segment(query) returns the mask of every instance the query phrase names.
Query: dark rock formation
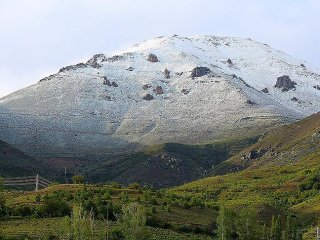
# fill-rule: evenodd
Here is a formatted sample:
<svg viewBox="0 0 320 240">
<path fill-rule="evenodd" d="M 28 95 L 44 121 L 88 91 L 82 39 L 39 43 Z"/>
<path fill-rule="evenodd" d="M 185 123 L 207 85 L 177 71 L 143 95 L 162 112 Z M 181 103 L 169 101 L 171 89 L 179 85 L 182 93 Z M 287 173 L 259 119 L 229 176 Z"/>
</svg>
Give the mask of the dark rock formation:
<svg viewBox="0 0 320 240">
<path fill-rule="evenodd" d="M 188 89 L 182 89 L 181 92 L 186 95 L 191 91 Z"/>
<path fill-rule="evenodd" d="M 176 72 L 177 77 L 178 76 L 182 76 L 183 74 L 183 72 Z"/>
<path fill-rule="evenodd" d="M 72 70 L 76 70 L 82 68 L 87 68 L 88 66 L 88 65 L 83 63 L 79 63 L 79 64 L 67 66 L 60 69 L 58 73 L 66 72 L 67 71 Z"/>
<path fill-rule="evenodd" d="M 191 76 L 192 78 L 199 77 L 206 75 L 212 72 L 211 71 L 209 68 L 205 67 L 197 67 L 193 69 L 191 73 Z"/>
<path fill-rule="evenodd" d="M 154 98 L 151 94 L 147 94 L 142 98 L 145 100 L 149 101 L 154 99 Z"/>
<path fill-rule="evenodd" d="M 246 103 L 250 105 L 256 105 L 258 104 L 250 100 L 247 100 Z"/>
<path fill-rule="evenodd" d="M 118 84 L 117 83 L 113 81 L 112 84 L 113 87 L 118 87 Z"/>
<path fill-rule="evenodd" d="M 253 160 L 261 157 L 268 151 L 265 149 L 260 149 L 258 150 L 252 150 L 247 154 L 246 158 L 250 160 Z"/>
<path fill-rule="evenodd" d="M 291 98 L 292 101 L 298 102 L 299 100 L 295 97 Z"/>
<path fill-rule="evenodd" d="M 312 87 L 316 89 L 319 90 L 320 90 L 320 86 L 318 85 Z"/>
<path fill-rule="evenodd" d="M 130 67 L 125 70 L 132 71 L 135 69 L 133 67 Z"/>
<path fill-rule="evenodd" d="M 305 69 L 306 69 L 306 68 L 304 64 L 300 64 L 301 67 Z"/>
<path fill-rule="evenodd" d="M 57 74 L 53 74 L 49 76 L 41 79 L 39 82 L 49 81 L 49 80 L 53 79 L 56 75 Z"/>
<path fill-rule="evenodd" d="M 290 79 L 290 77 L 286 75 L 279 77 L 277 79 L 276 85 L 273 87 L 280 88 L 281 88 L 283 92 L 288 91 L 292 89 L 296 89 L 295 88 L 296 83 Z"/>
<path fill-rule="evenodd" d="M 164 72 L 164 78 L 169 79 L 170 79 L 170 71 L 167 69 L 165 69 Z"/>
<path fill-rule="evenodd" d="M 149 84 L 145 84 L 142 86 L 143 90 L 146 90 L 152 86 Z"/>
<path fill-rule="evenodd" d="M 163 94 L 163 88 L 161 86 L 157 86 L 155 90 L 153 90 L 157 93 L 155 94 L 161 95 L 159 94 Z"/>
<path fill-rule="evenodd" d="M 268 88 L 265 88 L 261 90 L 263 93 L 269 93 L 269 92 Z"/>
<path fill-rule="evenodd" d="M 104 80 L 103 79 L 103 84 L 108 86 L 112 86 L 111 82 L 107 79 L 108 78 L 104 76 L 103 78 Z"/>
<path fill-rule="evenodd" d="M 106 61 L 107 58 L 106 57 L 104 54 L 98 54 L 94 55 L 91 59 L 88 60 L 86 64 L 94 68 L 100 68 L 102 65 L 97 62 L 99 61 L 101 62 Z"/>
<path fill-rule="evenodd" d="M 158 60 L 157 56 L 151 53 L 147 56 L 149 57 L 146 59 L 150 62 L 154 62 L 152 63 L 158 62 Z"/>
<path fill-rule="evenodd" d="M 229 60 L 228 58 L 227 62 L 229 65 L 233 65 L 233 63 L 230 58 Z"/>
<path fill-rule="evenodd" d="M 111 62 L 119 61 L 125 59 L 125 57 L 123 56 L 116 55 L 114 56 L 110 57 L 112 58 L 107 58 L 106 61 Z"/>
</svg>

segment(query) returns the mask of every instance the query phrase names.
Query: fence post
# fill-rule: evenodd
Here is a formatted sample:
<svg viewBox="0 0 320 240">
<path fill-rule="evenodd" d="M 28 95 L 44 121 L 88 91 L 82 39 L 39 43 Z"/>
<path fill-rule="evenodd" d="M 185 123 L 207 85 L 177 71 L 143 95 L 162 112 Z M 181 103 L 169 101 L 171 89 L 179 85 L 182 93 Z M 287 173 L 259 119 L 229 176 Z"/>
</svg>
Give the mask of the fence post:
<svg viewBox="0 0 320 240">
<path fill-rule="evenodd" d="M 37 173 L 36 178 L 36 182 L 35 191 L 38 191 L 39 183 L 39 176 Z"/>
</svg>

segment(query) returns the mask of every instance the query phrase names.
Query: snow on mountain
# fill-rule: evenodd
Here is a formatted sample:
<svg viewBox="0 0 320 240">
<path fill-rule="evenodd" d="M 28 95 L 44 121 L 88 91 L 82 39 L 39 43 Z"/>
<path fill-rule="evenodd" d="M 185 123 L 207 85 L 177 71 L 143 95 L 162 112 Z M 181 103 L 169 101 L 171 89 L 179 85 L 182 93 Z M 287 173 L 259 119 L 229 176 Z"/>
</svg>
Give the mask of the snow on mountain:
<svg viewBox="0 0 320 240">
<path fill-rule="evenodd" d="M 122 153 L 143 150 L 146 146 L 169 142 L 196 144 L 218 139 L 252 135 L 263 132 L 276 124 L 294 121 L 310 114 L 320 111 L 320 75 L 312 71 L 306 64 L 268 46 L 249 39 L 207 36 L 191 37 L 181 37 L 176 35 L 171 37 L 162 37 L 149 40 L 110 55 L 97 54 L 86 63 L 66 67 L 36 84 L 12 94 L 0 100 L 0 138 L 16 147 L 37 158 L 102 158 L 109 154 Z"/>
</svg>

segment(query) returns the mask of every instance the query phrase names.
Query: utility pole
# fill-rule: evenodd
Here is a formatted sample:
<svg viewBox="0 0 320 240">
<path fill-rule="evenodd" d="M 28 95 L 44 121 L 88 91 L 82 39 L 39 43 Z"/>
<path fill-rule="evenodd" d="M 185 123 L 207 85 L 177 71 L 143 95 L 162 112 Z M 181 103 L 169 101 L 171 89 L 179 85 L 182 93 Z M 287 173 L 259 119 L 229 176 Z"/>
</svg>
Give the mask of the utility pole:
<svg viewBox="0 0 320 240">
<path fill-rule="evenodd" d="M 35 191 L 38 191 L 39 183 L 39 176 L 37 173 L 36 177 L 35 181 L 36 179 L 36 183 L 34 184 L 36 184 L 35 189 Z"/>
<path fill-rule="evenodd" d="M 64 170 L 65 178 L 65 184 L 67 184 L 67 168 L 65 166 Z"/>
</svg>

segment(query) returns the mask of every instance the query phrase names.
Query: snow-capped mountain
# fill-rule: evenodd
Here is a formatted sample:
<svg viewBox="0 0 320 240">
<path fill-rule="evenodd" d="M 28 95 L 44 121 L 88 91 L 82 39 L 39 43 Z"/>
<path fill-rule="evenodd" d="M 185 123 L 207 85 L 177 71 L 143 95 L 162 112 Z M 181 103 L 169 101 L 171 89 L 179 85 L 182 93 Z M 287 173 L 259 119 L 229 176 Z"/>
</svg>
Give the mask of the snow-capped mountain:
<svg viewBox="0 0 320 240">
<path fill-rule="evenodd" d="M 312 71 L 306 64 L 268 46 L 249 39 L 207 36 L 193 37 L 182 37 L 175 35 L 171 37 L 160 37 L 143 42 L 130 48 L 110 55 L 97 54 L 87 62 L 62 68 L 58 73 L 42 79 L 39 83 L 14 93 L 0 100 L 0 138 L 36 158 L 102 158 L 109 154 L 116 154 L 143 150 L 147 146 L 170 142 L 192 144 L 197 144 L 224 138 L 232 138 L 242 136 L 252 136 L 278 124 L 297 120 L 320 110 L 320 75 Z"/>
</svg>

